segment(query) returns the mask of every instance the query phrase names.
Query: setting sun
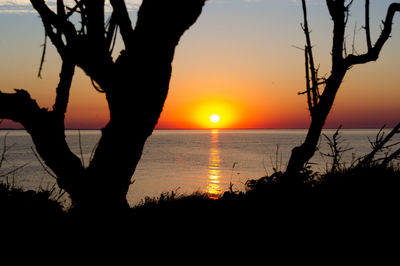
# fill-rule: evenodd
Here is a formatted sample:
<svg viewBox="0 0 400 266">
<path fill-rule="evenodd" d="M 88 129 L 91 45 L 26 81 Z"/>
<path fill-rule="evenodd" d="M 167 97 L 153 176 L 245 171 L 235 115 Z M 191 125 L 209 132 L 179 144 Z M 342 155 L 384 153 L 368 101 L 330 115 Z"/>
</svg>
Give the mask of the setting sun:
<svg viewBox="0 0 400 266">
<path fill-rule="evenodd" d="M 222 99 L 213 99 L 207 98 L 191 104 L 190 107 L 193 111 L 188 113 L 190 118 L 193 122 L 193 128 L 219 128 L 217 129 L 226 128 L 230 128 L 235 127 L 237 122 L 241 118 L 238 111 L 239 105 Z"/>
<path fill-rule="evenodd" d="M 217 114 L 212 114 L 209 118 L 212 123 L 218 123 L 220 120 L 221 119 L 219 115 Z"/>
</svg>

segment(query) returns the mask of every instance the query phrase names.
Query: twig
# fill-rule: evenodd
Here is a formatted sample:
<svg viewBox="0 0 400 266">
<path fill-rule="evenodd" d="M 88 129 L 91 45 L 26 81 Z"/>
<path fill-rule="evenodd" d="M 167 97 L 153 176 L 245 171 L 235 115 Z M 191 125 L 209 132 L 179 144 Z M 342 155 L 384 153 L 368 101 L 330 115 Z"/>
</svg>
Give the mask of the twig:
<svg viewBox="0 0 400 266">
<path fill-rule="evenodd" d="M 52 173 L 50 171 L 44 164 L 41 160 L 39 156 L 36 151 L 35 151 L 33 147 L 31 147 L 31 149 L 33 152 L 35 156 L 43 168 L 49 175 L 55 179 L 57 179 L 57 177 Z"/>
<path fill-rule="evenodd" d="M 382 127 L 377 134 L 375 142 L 370 141 L 370 143 L 372 147 L 372 151 L 368 154 L 364 156 L 362 160 L 358 163 L 358 166 L 362 166 L 372 162 L 373 159 L 378 152 L 393 146 L 394 145 L 385 146 L 391 139 L 394 135 L 400 133 L 400 123 L 396 125 L 386 137 L 384 137 L 384 133 L 383 130 L 385 126 Z"/>
<path fill-rule="evenodd" d="M 26 166 L 30 164 L 29 163 L 25 163 L 27 164 L 24 164 L 20 166 L 19 166 L 16 168 L 10 171 L 3 174 L 0 174 L 0 178 L 1 177 L 7 176 L 16 172 Z"/>
<path fill-rule="evenodd" d="M 89 162 L 89 164 L 92 160 L 96 151 L 96 150 L 99 145 L 99 140 L 94 146 L 90 155 Z"/>
<path fill-rule="evenodd" d="M 43 46 L 43 50 L 42 54 L 39 68 L 38 75 L 39 78 L 42 78 L 41 74 L 43 67 L 45 59 L 46 52 L 47 46 L 47 38 L 48 36 L 46 31 L 45 30 L 45 35 L 44 44 L 41 46 Z"/>
<path fill-rule="evenodd" d="M 3 148 L 0 160 L 0 169 L 2 165 L 5 160 L 5 156 L 6 152 L 14 146 L 14 144 L 10 145 L 12 146 L 7 146 L 6 141 L 8 133 L 6 133 L 3 140 Z"/>
<path fill-rule="evenodd" d="M 353 149 L 351 148 L 341 148 L 340 145 L 344 142 L 340 140 L 340 131 L 342 127 L 342 125 L 341 124 L 333 135 L 331 140 L 326 134 L 322 134 L 326 139 L 328 143 L 327 143 L 330 149 L 331 153 L 324 153 L 320 151 L 320 154 L 324 156 L 332 158 L 332 161 L 331 172 L 334 172 L 340 169 L 340 164 L 343 153 L 344 153 Z"/>
<path fill-rule="evenodd" d="M 79 128 L 78 130 L 78 134 L 79 144 L 81 159 L 83 167 L 85 167 L 85 164 L 83 154 L 81 140 L 81 136 Z"/>
<path fill-rule="evenodd" d="M 306 39 L 305 53 L 306 65 L 307 92 L 307 96 L 310 112 L 314 114 L 314 109 L 317 107 L 319 99 L 318 98 L 318 83 L 317 70 L 315 66 L 310 35 L 310 32 L 308 24 L 307 11 L 305 0 L 302 0 L 303 9 L 304 23 L 302 26 Z"/>
<path fill-rule="evenodd" d="M 368 50 L 369 52 L 372 48 L 371 36 L 370 31 L 370 10 L 369 6 L 370 6 L 369 0 L 366 0 L 365 3 L 365 22 L 366 38 Z"/>
<path fill-rule="evenodd" d="M 400 148 L 394 152 L 390 155 L 383 159 L 382 164 L 381 162 L 382 166 L 385 166 L 395 159 L 400 157 Z"/>
</svg>

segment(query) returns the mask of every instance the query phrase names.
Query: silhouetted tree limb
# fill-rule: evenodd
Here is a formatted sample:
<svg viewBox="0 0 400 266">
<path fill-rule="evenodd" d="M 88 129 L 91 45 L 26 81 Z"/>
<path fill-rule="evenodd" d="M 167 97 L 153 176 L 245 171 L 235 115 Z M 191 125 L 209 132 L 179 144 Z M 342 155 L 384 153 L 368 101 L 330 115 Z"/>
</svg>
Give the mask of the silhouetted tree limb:
<svg viewBox="0 0 400 266">
<path fill-rule="evenodd" d="M 372 45 L 370 29 L 370 2 L 371 1 L 367 0 L 365 2 L 365 26 L 366 36 L 367 48 L 369 52 L 372 48 Z"/>
<path fill-rule="evenodd" d="M 56 96 L 55 103 L 53 107 L 54 112 L 63 117 L 61 118 L 64 119 L 64 116 L 67 110 L 67 108 L 69 100 L 69 95 L 70 89 L 72 82 L 75 66 L 70 60 L 66 59 L 65 59 L 62 64 L 62 69 L 60 75 L 60 80 L 58 85 L 56 89 Z"/>
<path fill-rule="evenodd" d="M 382 161 L 381 165 L 383 166 L 387 166 L 389 163 L 398 158 L 400 158 L 400 148 L 398 149 L 394 152 L 382 160 Z"/>
<path fill-rule="evenodd" d="M 131 39 L 133 34 L 133 30 L 130 18 L 124 1 L 122 0 L 110 0 L 110 2 L 113 8 L 113 12 L 112 17 L 115 17 L 116 21 L 120 28 L 120 32 L 127 49 L 131 44 Z"/>
<path fill-rule="evenodd" d="M 20 123 L 29 127 L 29 121 L 32 120 L 31 116 L 37 113 L 42 111 L 46 112 L 48 110 L 42 110 L 34 100 L 30 97 L 29 93 L 23 90 L 17 90 L 16 88 L 15 93 L 4 93 L 0 92 L 0 116 L 5 119 L 9 119 Z"/>
<path fill-rule="evenodd" d="M 63 41 L 61 35 L 63 34 L 67 40 L 67 44 L 72 45 L 76 38 L 76 31 L 74 25 L 64 17 L 63 19 L 63 14 L 58 15 L 53 12 L 46 4 L 44 0 L 30 0 L 33 6 L 39 14 L 42 19 L 43 23 L 46 33 L 49 37 L 59 53 L 62 58 L 65 58 L 71 55 L 66 52 L 66 45 Z M 55 33 L 53 27 L 56 31 Z"/>
<path fill-rule="evenodd" d="M 315 112 L 315 107 L 316 109 L 318 104 L 319 98 L 319 90 L 318 86 L 319 86 L 317 70 L 315 66 L 309 28 L 308 24 L 308 20 L 306 18 L 302 27 L 306 38 L 305 55 L 305 61 L 306 67 L 305 65 L 306 75 L 306 87 L 307 99 L 309 110 L 311 114 Z M 303 17 L 307 18 L 307 9 L 303 7 Z M 302 0 L 303 5 L 305 5 L 305 0 Z"/>
<path fill-rule="evenodd" d="M 63 118 L 53 112 L 38 106 L 37 102 L 30 97 L 29 93 L 23 90 L 15 90 L 15 93 L 4 93 L 0 92 L 0 117 L 12 120 L 16 122 L 21 123 L 31 136 L 39 153 L 45 162 L 53 171 L 58 177 L 59 187 L 67 189 L 72 182 L 71 178 L 83 173 L 83 169 L 78 158 L 71 152 L 65 140 Z"/>
<path fill-rule="evenodd" d="M 286 171 L 287 176 L 294 176 L 301 171 L 314 154 L 316 150 L 321 133 L 327 117 L 330 111 L 339 88 L 347 72 L 352 66 L 373 61 L 377 59 L 384 45 L 390 36 L 392 29 L 393 18 L 396 12 L 400 10 L 400 3 L 392 3 L 389 7 L 383 29 L 376 43 L 372 46 L 370 34 L 369 17 L 369 0 L 365 1 L 366 30 L 368 51 L 364 54 L 359 55 L 351 54 L 347 55 L 345 48 L 345 30 L 349 15 L 349 10 L 353 0 L 346 4 L 346 0 L 325 0 L 331 17 L 333 21 L 333 37 L 331 59 L 332 57 L 332 68 L 329 77 L 320 82 L 315 68 L 310 37 L 309 33 L 306 6 L 305 0 L 302 0 L 304 23 L 303 29 L 306 37 L 305 60 L 306 64 L 306 86 L 307 100 L 311 116 L 311 123 L 305 140 L 303 144 L 293 149 Z M 319 85 L 324 85 L 321 95 Z"/>
<path fill-rule="evenodd" d="M 382 127 L 378 134 L 377 134 L 375 142 L 371 142 L 372 150 L 370 153 L 365 156 L 359 161 L 358 166 L 363 166 L 371 163 L 376 154 L 384 149 L 386 149 L 390 147 L 385 145 L 393 138 L 393 136 L 400 133 L 400 123 L 398 123 L 386 136 L 383 132 L 384 127 Z M 397 156 L 395 151 L 394 155 L 388 157 L 384 160 L 384 164 L 386 164 L 390 161 Z M 400 143 L 398 143 L 393 144 L 396 145 Z"/>
<path fill-rule="evenodd" d="M 46 52 L 47 48 L 47 33 L 45 33 L 45 37 L 43 45 L 43 50 L 41 59 L 38 72 L 38 77 L 41 78 L 42 78 L 41 74 L 43 67 L 45 59 Z"/>
<path fill-rule="evenodd" d="M 365 54 L 359 55 L 350 55 L 344 59 L 344 65 L 347 69 L 354 65 L 367 63 L 373 61 L 377 60 L 382 49 L 384 45 L 389 38 L 392 31 L 392 27 L 394 16 L 396 12 L 400 11 L 400 3 L 392 3 L 389 7 L 387 13 L 385 21 L 383 23 L 383 29 L 381 33 L 374 46 L 371 45 L 370 35 L 369 30 L 369 26 L 366 26 L 367 32 L 367 42 L 368 50 Z M 370 9 L 369 8 L 369 2 L 370 1 L 366 0 L 366 10 Z M 367 25 L 369 25 L 369 17 L 367 17 Z M 369 14 L 369 11 L 366 13 Z"/>
</svg>

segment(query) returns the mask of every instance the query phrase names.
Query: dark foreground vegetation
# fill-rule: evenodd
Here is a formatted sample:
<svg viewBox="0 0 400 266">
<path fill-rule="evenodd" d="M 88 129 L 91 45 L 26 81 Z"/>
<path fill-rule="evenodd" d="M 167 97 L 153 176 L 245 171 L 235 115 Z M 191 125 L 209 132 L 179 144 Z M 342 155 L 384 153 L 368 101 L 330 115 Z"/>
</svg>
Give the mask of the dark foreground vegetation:
<svg viewBox="0 0 400 266">
<path fill-rule="evenodd" d="M 312 216 L 323 215 L 329 215 L 337 219 L 355 218 L 357 214 L 373 215 L 379 212 L 390 212 L 397 213 L 399 209 L 400 197 L 399 189 L 400 181 L 400 170 L 398 166 L 367 165 L 359 168 L 343 169 L 339 171 L 320 174 L 308 170 L 301 174 L 303 181 L 296 184 L 285 184 L 286 175 L 280 172 L 255 180 L 249 180 L 245 186 L 245 190 L 237 191 L 232 187 L 217 199 L 211 199 L 208 194 L 199 192 L 188 195 L 178 195 L 175 191 L 163 193 L 158 198 L 147 198 L 140 204 L 131 208 L 125 217 L 104 217 L 100 214 L 96 218 L 110 220 L 123 218 L 126 223 L 139 224 L 147 224 L 156 223 L 160 226 L 171 224 L 194 225 L 214 221 L 221 225 L 225 222 L 233 223 L 269 221 L 281 222 L 290 217 L 294 219 L 308 219 Z M 43 190 L 37 191 L 27 191 L 2 183 L 0 187 L 0 211 L 3 222 L 15 218 L 25 218 L 52 221 L 90 219 L 91 217 L 83 217 L 72 209 L 65 209 L 59 201 L 55 200 L 51 192 Z"/>
<path fill-rule="evenodd" d="M 155 198 L 146 198 L 138 205 L 131 208 L 125 213 L 112 215 L 108 212 L 92 214 L 79 212 L 72 208 L 66 208 L 59 202 L 60 194 L 54 190 L 24 191 L 6 182 L 0 183 L 0 221 L 3 232 L 11 232 L 12 238 L 21 241 L 16 235 L 35 234 L 34 241 L 45 239 L 47 245 L 55 241 L 57 247 L 71 241 L 78 247 L 85 249 L 87 245 L 128 248 L 133 243 L 140 244 L 142 248 L 151 247 L 151 251 L 160 250 L 174 250 L 178 247 L 190 248 L 192 244 L 201 245 L 206 249 L 213 243 L 231 248 L 271 245 L 278 249 L 284 247 L 282 251 L 312 249 L 316 248 L 325 249 L 327 244 L 350 249 L 366 246 L 386 245 L 397 238 L 399 220 L 400 180 L 399 150 L 392 151 L 398 143 L 388 143 L 392 136 L 379 133 L 375 140 L 371 142 L 372 151 L 347 165 L 341 162 L 341 154 L 349 150 L 340 147 L 340 138 L 338 130 L 332 138 L 326 137 L 332 151 L 324 155 L 333 159 L 324 173 L 313 172 L 310 167 L 306 167 L 296 176 L 289 176 L 285 173 L 277 171 L 271 175 L 247 181 L 243 190 L 232 186 L 216 199 L 205 193 L 199 192 L 188 195 L 180 195 L 176 191 L 166 192 Z M 129 242 L 120 241 L 116 239 L 125 239 Z M 328 252 L 337 252 L 330 248 Z M 311 246 L 304 245 L 311 242 Z"/>
<path fill-rule="evenodd" d="M 179 195 L 174 192 L 166 192 L 156 198 L 148 198 L 139 205 L 131 208 L 125 216 L 98 215 L 93 217 L 78 214 L 71 210 L 66 210 L 46 192 L 25 192 L 0 185 L 0 212 L 3 243 L 15 242 L 16 252 L 24 244 L 28 250 L 34 248 L 41 252 L 53 250 L 62 254 L 67 251 L 70 256 L 100 259 L 99 254 L 126 259 L 139 258 L 148 252 L 152 252 L 154 256 L 144 258 L 159 258 L 159 252 L 165 252 L 176 258 L 189 254 L 204 259 L 210 254 L 204 252 L 211 252 L 217 256 L 222 256 L 225 250 L 228 259 L 233 259 L 234 254 L 247 261 L 247 256 L 253 251 L 249 259 L 274 259 L 299 261 L 300 257 L 281 257 L 277 254 L 287 254 L 300 253 L 303 257 L 316 259 L 324 254 L 329 261 L 345 259 L 363 258 L 371 252 L 376 255 L 380 247 L 391 255 L 399 233 L 400 171 L 398 166 L 369 165 L 356 169 L 344 169 L 339 172 L 330 172 L 322 174 L 305 171 L 304 177 L 307 181 L 294 185 L 285 184 L 284 174 L 278 172 L 270 176 L 247 182 L 245 191 L 236 191 L 232 188 L 224 193 L 217 199 L 210 199 L 209 195 L 200 192 L 189 195 Z M 9 240 L 5 240 L 4 235 L 11 233 Z M 86 252 L 94 249 L 93 253 Z"/>
</svg>

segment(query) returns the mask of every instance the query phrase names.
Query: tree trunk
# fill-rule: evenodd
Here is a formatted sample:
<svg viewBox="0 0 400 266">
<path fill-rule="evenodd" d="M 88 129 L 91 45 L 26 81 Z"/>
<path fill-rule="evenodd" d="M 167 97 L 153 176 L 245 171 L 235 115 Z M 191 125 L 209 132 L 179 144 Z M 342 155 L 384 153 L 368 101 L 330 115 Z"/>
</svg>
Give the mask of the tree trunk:
<svg viewBox="0 0 400 266">
<path fill-rule="evenodd" d="M 286 171 L 286 173 L 289 177 L 293 177 L 295 179 L 294 182 L 302 182 L 297 177 L 298 173 L 303 169 L 306 164 L 313 156 L 316 150 L 320 136 L 323 126 L 323 121 L 319 120 L 313 119 L 308 130 L 306 138 L 304 142 L 299 146 L 293 148 L 288 164 Z"/>
<path fill-rule="evenodd" d="M 304 169 L 307 162 L 312 158 L 316 151 L 323 127 L 331 109 L 338 90 L 343 80 L 346 73 L 346 70 L 334 72 L 327 80 L 325 89 L 316 108 L 311 114 L 311 123 L 309 127 L 305 141 L 299 146 L 293 148 L 286 171 L 287 176 L 294 177 L 294 182 L 300 182 L 297 177 L 299 172 Z"/>
<path fill-rule="evenodd" d="M 55 174 L 60 187 L 70 195 L 76 213 L 88 215 L 107 215 L 124 214 L 129 207 L 126 197 L 134 172 L 141 157 L 144 145 L 157 123 L 163 108 L 168 92 L 175 49 L 182 35 L 197 19 L 206 0 L 143 0 L 139 10 L 136 27 L 132 28 L 124 1 L 110 0 L 113 10 L 111 23 L 117 23 L 107 28 L 104 24 L 104 3 L 82 5 L 78 0 L 75 9 L 66 9 L 61 0 L 57 2 L 57 14 L 52 11 L 43 0 L 31 0 L 32 5 L 40 14 L 48 36 L 56 47 L 63 60 L 63 66 L 57 91 L 56 102 L 52 111 L 41 109 L 26 91 L 18 90 L 13 94 L 0 93 L 0 117 L 20 122 L 31 135 L 39 155 Z M 102 135 L 90 164 L 86 169 L 78 157 L 71 152 L 65 140 L 64 125 L 64 117 L 67 107 L 69 93 L 75 66 L 80 67 L 92 79 L 98 90 L 104 92 L 109 106 L 110 116 L 109 122 L 102 131 Z M 111 58 L 113 46 L 108 40 L 113 39 L 117 24 L 126 47 L 115 62 Z M 66 16 L 65 10 L 71 15 L 78 10 L 82 15 L 82 30 L 78 32 Z"/>
<path fill-rule="evenodd" d="M 99 204 L 110 211 L 127 209 L 128 205 L 126 197 L 132 178 L 143 151 L 144 144 L 153 131 L 161 114 L 168 92 L 172 69 L 172 63 L 176 47 L 183 33 L 195 22 L 201 11 L 205 0 L 197 0 L 189 3 L 184 1 L 159 2 L 155 1 L 144 1 L 139 11 L 137 24 L 126 50 L 125 49 L 105 77 L 102 73 L 92 73 L 92 76 L 97 77 L 96 81 L 105 92 L 109 106 L 110 114 L 110 121 L 102 131 L 102 136 L 93 158 L 85 172 L 84 184 L 78 187 L 87 188 L 90 192 L 83 189 L 81 195 L 75 198 L 76 206 L 81 205 L 85 209 L 93 209 L 93 204 Z M 172 12 L 165 12 L 168 8 Z"/>
<path fill-rule="evenodd" d="M 305 165 L 312 157 L 316 150 L 323 126 L 331 109 L 336 95 L 346 73 L 352 66 L 369 62 L 376 61 L 382 48 L 390 36 L 392 29 L 394 15 L 400 10 L 400 3 L 391 3 L 388 9 L 385 21 L 383 21 L 383 29 L 375 45 L 372 46 L 369 23 L 369 0 L 365 1 L 366 20 L 365 24 L 368 52 L 359 55 L 351 54 L 344 56 L 345 52 L 345 30 L 349 15 L 349 11 L 352 1 L 346 5 L 344 1 L 327 0 L 326 3 L 334 24 L 333 32 L 332 59 L 332 69 L 331 74 L 328 79 L 324 82 L 325 88 L 321 96 L 314 92 L 313 96 L 317 96 L 315 100 L 310 101 L 310 89 L 308 84 L 307 89 L 308 100 L 311 116 L 311 124 L 308 131 L 307 136 L 303 144 L 293 149 L 286 171 L 287 176 L 295 181 L 299 173 L 303 170 Z M 306 63 L 307 83 L 309 83 L 309 65 L 308 61 L 313 62 L 312 47 L 309 34 L 306 7 L 306 1 L 302 1 L 304 18 L 304 30 L 307 42 L 306 51 Z M 318 88 L 320 79 L 317 77 L 313 77 L 312 82 Z M 313 74 L 316 70 L 312 63 L 310 67 Z"/>
</svg>

